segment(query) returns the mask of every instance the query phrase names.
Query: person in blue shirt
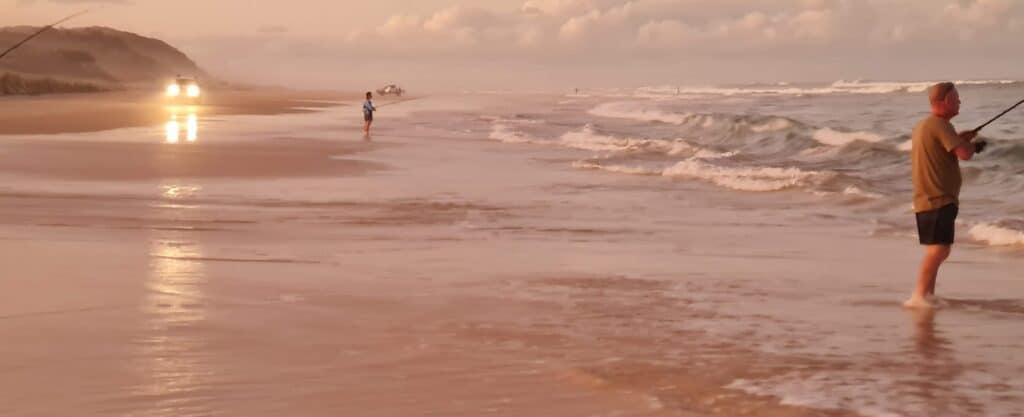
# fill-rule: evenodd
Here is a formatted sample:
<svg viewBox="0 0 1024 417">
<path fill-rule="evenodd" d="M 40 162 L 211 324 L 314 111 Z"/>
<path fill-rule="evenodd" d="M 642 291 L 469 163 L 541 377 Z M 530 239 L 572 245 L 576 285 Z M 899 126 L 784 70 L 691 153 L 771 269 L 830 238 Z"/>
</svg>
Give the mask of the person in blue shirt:
<svg viewBox="0 0 1024 417">
<path fill-rule="evenodd" d="M 364 134 L 369 135 L 370 130 L 373 120 L 373 114 L 376 110 L 372 102 L 372 93 L 367 91 L 366 96 L 366 100 L 363 105 L 364 120 L 365 124 L 364 129 Z"/>
</svg>

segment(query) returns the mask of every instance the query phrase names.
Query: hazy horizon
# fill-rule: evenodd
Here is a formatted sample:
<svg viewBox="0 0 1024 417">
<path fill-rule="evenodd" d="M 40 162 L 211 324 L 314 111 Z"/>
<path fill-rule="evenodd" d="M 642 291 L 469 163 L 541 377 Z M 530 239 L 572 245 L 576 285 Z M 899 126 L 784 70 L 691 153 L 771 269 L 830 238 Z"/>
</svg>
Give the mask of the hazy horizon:
<svg viewBox="0 0 1024 417">
<path fill-rule="evenodd" d="M 292 2 L 223 0 L 211 5 L 198 0 L 167 2 L 116 0 L 5 0 L 0 25 L 44 25 L 82 8 L 96 9 L 66 26 L 107 26 L 162 39 L 184 51 L 215 76 L 233 81 L 284 85 L 308 88 L 360 88 L 395 82 L 417 91 L 480 89 L 550 89 L 784 82 L 826 82 L 843 79 L 904 80 L 968 79 L 1019 79 L 1024 59 L 1018 53 L 1024 28 L 1024 2 L 1009 0 L 861 0 L 724 0 L 711 3 L 695 0 L 422 0 L 410 6 L 395 0 L 366 2 L 309 0 Z"/>
</svg>

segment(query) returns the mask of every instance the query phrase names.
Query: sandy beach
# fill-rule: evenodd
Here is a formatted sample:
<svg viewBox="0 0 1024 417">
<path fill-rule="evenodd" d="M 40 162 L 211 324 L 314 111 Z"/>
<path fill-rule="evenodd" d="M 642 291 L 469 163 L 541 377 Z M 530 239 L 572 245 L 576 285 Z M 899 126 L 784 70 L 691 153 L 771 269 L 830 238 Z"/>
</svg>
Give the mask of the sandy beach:
<svg viewBox="0 0 1024 417">
<path fill-rule="evenodd" d="M 425 97 L 381 107 L 373 137 L 362 138 L 358 101 L 324 104 L 309 96 L 228 97 L 193 115 L 111 98 L 97 109 L 89 97 L 0 100 L 0 341 L 0 415 L 8 416 L 768 416 L 1021 416 L 1020 316 L 1024 313 L 1021 250 L 964 240 L 938 282 L 945 306 L 929 315 L 900 308 L 912 285 L 921 250 L 908 234 L 911 218 L 881 216 L 905 210 L 905 204 L 828 191 L 795 171 L 744 171 L 727 164 L 700 171 L 731 174 L 731 179 L 645 174 L 657 157 L 697 164 L 698 141 L 640 139 L 678 136 L 665 111 L 641 113 L 647 120 L 617 121 L 603 97 L 472 95 Z M 732 131 L 782 122 L 740 120 Z M 646 137 L 627 137 L 622 130 L 647 128 Z M 784 185 L 768 192 L 743 189 Z"/>
</svg>

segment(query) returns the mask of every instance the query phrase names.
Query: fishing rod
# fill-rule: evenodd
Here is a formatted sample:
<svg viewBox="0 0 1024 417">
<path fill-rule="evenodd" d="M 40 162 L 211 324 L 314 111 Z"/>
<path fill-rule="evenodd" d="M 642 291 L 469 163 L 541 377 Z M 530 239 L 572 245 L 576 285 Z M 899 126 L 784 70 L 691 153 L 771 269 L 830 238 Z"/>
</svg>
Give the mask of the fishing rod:
<svg viewBox="0 0 1024 417">
<path fill-rule="evenodd" d="M 0 59 L 29 41 L 46 31 L 60 24 L 90 12 L 90 8 L 64 18 L 52 24 L 45 26 L 11 47 L 0 54 Z"/>
<path fill-rule="evenodd" d="M 1009 108 L 1004 111 L 983 124 L 973 130 L 974 134 L 979 132 L 990 124 L 999 119 L 1003 116 L 1016 108 L 1022 104 L 1024 104 L 1024 100 L 1021 100 Z"/>
<path fill-rule="evenodd" d="M 374 105 L 374 108 L 378 108 L 385 107 L 392 105 L 404 103 L 405 102 L 417 100 L 416 98 L 409 98 L 405 99 L 399 99 L 394 101 L 390 101 L 379 105 Z"/>
<path fill-rule="evenodd" d="M 1002 117 L 1022 104 L 1024 104 L 1024 100 L 1021 100 L 1012 106 L 997 115 L 983 124 L 971 131 L 976 135 L 984 128 Z M 987 141 L 982 140 L 975 143 L 975 152 L 980 153 L 984 151 L 987 146 Z"/>
</svg>

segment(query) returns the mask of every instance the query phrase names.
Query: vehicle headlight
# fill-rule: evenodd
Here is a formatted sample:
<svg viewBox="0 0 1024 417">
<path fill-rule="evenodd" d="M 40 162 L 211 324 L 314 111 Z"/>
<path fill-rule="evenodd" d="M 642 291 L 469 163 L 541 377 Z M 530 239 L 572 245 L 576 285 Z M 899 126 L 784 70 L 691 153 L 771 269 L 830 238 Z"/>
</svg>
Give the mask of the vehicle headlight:
<svg viewBox="0 0 1024 417">
<path fill-rule="evenodd" d="M 189 85 L 187 88 L 187 95 L 190 97 L 198 97 L 200 94 L 200 89 L 198 86 L 194 85 Z"/>
<path fill-rule="evenodd" d="M 181 89 L 179 85 L 176 84 L 172 84 L 167 87 L 166 93 L 168 96 L 175 97 L 181 94 Z"/>
</svg>

